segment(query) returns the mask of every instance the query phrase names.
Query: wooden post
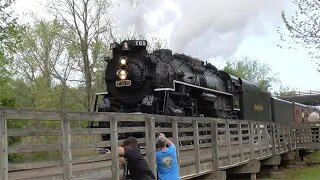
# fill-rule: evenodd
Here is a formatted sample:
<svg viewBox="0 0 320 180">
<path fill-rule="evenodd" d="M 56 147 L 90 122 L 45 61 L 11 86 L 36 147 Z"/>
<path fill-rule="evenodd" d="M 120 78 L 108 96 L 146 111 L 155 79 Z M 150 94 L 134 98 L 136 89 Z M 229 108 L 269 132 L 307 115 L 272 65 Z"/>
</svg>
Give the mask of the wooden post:
<svg viewBox="0 0 320 180">
<path fill-rule="evenodd" d="M 281 147 L 280 138 L 281 133 L 279 132 L 280 128 L 279 126 L 281 125 L 277 124 L 276 127 L 276 131 L 277 129 L 276 133 L 277 137 L 278 149 L 278 153 L 282 152 L 281 151 Z"/>
<path fill-rule="evenodd" d="M 259 154 L 260 158 L 262 155 L 262 146 L 261 133 L 260 122 L 257 122 L 257 132 L 258 140 Z"/>
<path fill-rule="evenodd" d="M 263 143 L 266 149 L 266 155 L 270 154 L 269 153 L 269 148 L 268 150 L 269 146 L 269 142 L 268 139 L 269 141 L 268 132 L 268 124 L 266 123 L 264 123 L 263 134 L 262 132 L 262 137 L 264 137 L 264 139 Z"/>
<path fill-rule="evenodd" d="M 275 123 L 272 123 L 272 137 L 271 135 L 272 139 L 272 154 L 275 155 L 276 153 L 276 141 L 275 128 L 276 128 Z"/>
<path fill-rule="evenodd" d="M 291 129 L 292 133 L 291 131 L 292 142 L 293 144 L 292 145 L 293 149 L 296 149 L 296 145 L 297 141 L 296 143 L 297 140 L 295 135 L 296 129 L 295 131 L 295 126 L 293 126 L 295 125 L 291 126 Z"/>
<path fill-rule="evenodd" d="M 293 130 L 292 136 L 293 134 L 293 141 L 294 145 L 293 145 L 296 150 L 297 146 L 297 140 L 295 127 L 294 125 L 292 132 Z"/>
<path fill-rule="evenodd" d="M 200 157 L 199 136 L 199 132 L 197 119 L 194 119 L 193 122 L 193 127 L 194 145 L 195 155 L 194 153 L 195 161 L 195 165 L 196 173 L 200 173 Z"/>
<path fill-rule="evenodd" d="M 217 125 L 217 121 L 213 120 L 211 120 L 211 145 L 212 161 L 212 171 L 213 173 L 218 171 L 219 169 L 219 161 L 218 142 L 218 134 Z"/>
<path fill-rule="evenodd" d="M 283 142 L 284 150 L 287 151 L 288 151 L 287 140 L 286 135 L 287 133 L 286 132 L 286 128 L 283 124 L 281 129 L 283 136 Z"/>
<path fill-rule="evenodd" d="M 252 180 L 256 180 L 257 178 L 256 177 L 256 173 L 251 173 L 250 175 L 250 179 Z"/>
<path fill-rule="evenodd" d="M 295 129 L 294 131 L 294 126 L 290 126 L 290 131 L 291 141 L 292 145 L 291 143 L 292 150 L 293 149 L 297 148 L 295 146 L 295 139 L 294 135 Z"/>
<path fill-rule="evenodd" d="M 292 150 L 291 134 L 291 127 L 290 126 L 285 129 L 287 129 L 287 133 L 288 145 L 288 149 L 289 151 Z"/>
<path fill-rule="evenodd" d="M 225 137 L 226 135 L 227 148 L 228 162 L 230 166 L 232 163 L 232 159 L 231 152 L 232 154 L 231 147 L 230 134 L 229 123 L 227 120 L 225 123 L 225 134 L 226 132 Z"/>
<path fill-rule="evenodd" d="M 62 125 L 62 132 L 63 150 L 63 178 L 64 180 L 68 180 L 72 178 L 72 161 L 71 142 L 71 135 L 70 122 L 70 118 L 67 117 L 66 113 L 61 113 Z"/>
<path fill-rule="evenodd" d="M 111 140 L 111 150 L 112 168 L 111 166 L 112 172 L 112 180 L 119 180 L 119 164 L 117 148 L 118 148 L 118 132 L 117 121 L 114 117 L 113 114 L 110 118 L 111 123 L 110 121 Z"/>
<path fill-rule="evenodd" d="M 269 153 L 269 144 L 268 129 L 268 124 L 266 123 L 264 123 L 263 134 L 262 132 L 262 137 L 264 137 L 263 145 L 265 146 L 266 150 L 266 155 L 270 154 Z"/>
<path fill-rule="evenodd" d="M 156 156 L 155 135 L 155 118 L 151 116 L 146 116 L 145 126 L 146 128 L 146 156 L 148 160 L 148 162 L 150 169 L 154 172 L 152 173 L 157 174 L 156 171 Z"/>
<path fill-rule="evenodd" d="M 178 123 L 177 118 L 174 118 L 172 122 L 173 138 L 174 143 L 175 143 L 177 154 L 177 160 L 179 169 L 180 171 L 180 154 L 179 156 L 180 151 L 178 135 Z"/>
<path fill-rule="evenodd" d="M 8 149 L 7 132 L 7 123 L 5 115 L 3 111 L 1 109 L 0 112 L 0 135 L 1 133 L 0 142 L 0 179 L 3 180 L 8 180 Z"/>
<path fill-rule="evenodd" d="M 238 140 L 239 146 L 240 150 L 239 148 L 240 154 L 240 161 L 244 161 L 244 156 L 243 147 L 242 136 L 241 121 L 239 121 L 237 122 L 238 134 Z"/>
<path fill-rule="evenodd" d="M 267 152 L 268 154 L 272 154 L 272 148 L 270 151 L 270 143 L 272 146 L 273 141 L 273 137 L 272 134 L 273 136 L 272 129 L 272 124 L 268 124 L 270 129 L 270 132 L 267 125 L 266 130 L 266 136 L 268 136 L 267 147 Z"/>
<path fill-rule="evenodd" d="M 250 153 L 250 160 L 254 159 L 255 155 L 255 151 L 254 140 L 254 125 L 252 121 L 249 121 L 249 127 L 250 133 L 249 137 L 250 137 L 249 141 Z"/>
</svg>

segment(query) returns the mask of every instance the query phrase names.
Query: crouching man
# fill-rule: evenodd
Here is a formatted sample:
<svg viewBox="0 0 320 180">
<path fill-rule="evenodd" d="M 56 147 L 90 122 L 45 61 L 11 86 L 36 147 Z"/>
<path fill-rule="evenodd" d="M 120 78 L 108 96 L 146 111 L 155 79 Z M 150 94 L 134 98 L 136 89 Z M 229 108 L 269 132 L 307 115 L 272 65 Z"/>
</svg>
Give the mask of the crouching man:
<svg viewBox="0 0 320 180">
<path fill-rule="evenodd" d="M 176 148 L 173 142 L 166 138 L 164 134 L 160 132 L 160 134 L 157 138 L 156 144 L 159 149 L 156 154 L 156 159 L 158 171 L 158 179 L 161 180 L 180 180 L 179 167 L 178 163 L 177 158 Z M 167 149 L 167 145 L 169 146 Z"/>
<path fill-rule="evenodd" d="M 153 173 L 150 169 L 139 148 L 138 147 L 137 139 L 133 137 L 128 137 L 124 142 L 122 147 L 118 147 L 118 153 L 120 157 L 119 159 L 120 163 L 124 164 L 127 163 L 127 167 L 129 171 L 130 175 L 126 178 L 128 179 L 137 180 L 154 180 L 155 178 L 154 174 Z"/>
</svg>

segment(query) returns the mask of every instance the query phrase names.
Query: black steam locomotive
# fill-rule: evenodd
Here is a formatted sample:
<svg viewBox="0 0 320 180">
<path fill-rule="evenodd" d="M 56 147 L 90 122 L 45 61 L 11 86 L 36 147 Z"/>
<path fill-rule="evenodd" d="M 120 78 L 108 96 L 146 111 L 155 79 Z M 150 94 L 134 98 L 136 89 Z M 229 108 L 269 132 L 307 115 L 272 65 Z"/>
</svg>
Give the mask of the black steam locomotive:
<svg viewBox="0 0 320 180">
<path fill-rule="evenodd" d="M 152 53 L 148 53 L 146 49 L 147 41 L 141 40 L 128 40 L 119 44 L 115 43 L 111 44 L 111 49 L 113 53 L 113 58 L 106 58 L 107 64 L 105 72 L 105 80 L 107 88 L 107 92 L 97 93 L 94 105 L 94 111 L 103 112 L 118 112 L 135 113 L 139 112 L 144 113 L 175 116 L 211 117 L 229 119 L 239 119 L 274 122 L 291 125 L 295 123 L 305 122 L 309 121 L 309 114 L 316 109 L 293 102 L 286 101 L 272 97 L 269 93 L 262 92 L 256 84 L 221 71 L 211 64 L 182 54 L 172 54 L 172 50 L 162 49 L 157 50 Z M 97 125 L 91 121 L 89 127 L 96 128 L 107 128 L 111 125 L 107 122 L 100 121 Z M 131 135 L 138 137 L 143 137 L 143 134 L 137 134 L 123 133 L 120 138 L 124 138 Z M 121 122 L 118 126 L 135 126 L 136 124 Z M 109 134 L 101 135 L 103 141 L 111 139 Z M 178 127 L 187 127 L 193 124 L 183 124 Z M 158 127 L 163 127 L 167 126 L 160 123 L 155 125 Z M 186 143 L 192 144 L 192 142 L 184 142 Z"/>
<path fill-rule="evenodd" d="M 111 46 L 113 57 L 106 59 L 107 63 L 105 74 L 105 80 L 107 88 L 107 92 L 96 94 L 96 98 L 94 110 L 101 112 L 138 112 L 174 116 L 198 116 L 237 119 L 246 119 L 265 120 L 270 118 L 270 95 L 261 91 L 255 84 L 231 75 L 223 71 L 219 70 L 213 65 L 204 61 L 181 54 L 172 54 L 172 51 L 168 49 L 161 49 L 157 50 L 152 53 L 148 53 L 146 49 L 147 41 L 143 40 L 129 40 L 119 43 L 112 43 Z"/>
</svg>

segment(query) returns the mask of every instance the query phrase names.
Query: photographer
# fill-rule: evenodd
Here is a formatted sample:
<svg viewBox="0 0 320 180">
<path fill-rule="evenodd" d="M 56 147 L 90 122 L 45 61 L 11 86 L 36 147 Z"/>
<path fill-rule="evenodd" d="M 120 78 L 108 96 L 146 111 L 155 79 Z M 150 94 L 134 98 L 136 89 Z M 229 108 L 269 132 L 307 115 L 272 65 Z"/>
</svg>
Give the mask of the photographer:
<svg viewBox="0 0 320 180">
<path fill-rule="evenodd" d="M 158 170 L 158 179 L 161 180 L 180 180 L 179 169 L 177 158 L 176 148 L 174 144 L 171 140 L 167 139 L 163 133 L 160 133 L 158 137 L 157 138 L 156 144 L 159 149 L 156 153 L 156 159 Z"/>
<path fill-rule="evenodd" d="M 123 146 L 124 147 L 118 147 L 118 153 L 120 157 L 119 159 L 120 163 L 124 164 L 127 163 L 127 165 L 130 175 L 127 179 L 138 180 L 154 180 L 155 178 L 154 174 L 153 173 L 148 166 L 147 162 L 146 161 L 141 153 L 140 149 L 138 147 L 137 139 L 133 137 L 129 137 L 124 141 Z"/>
</svg>

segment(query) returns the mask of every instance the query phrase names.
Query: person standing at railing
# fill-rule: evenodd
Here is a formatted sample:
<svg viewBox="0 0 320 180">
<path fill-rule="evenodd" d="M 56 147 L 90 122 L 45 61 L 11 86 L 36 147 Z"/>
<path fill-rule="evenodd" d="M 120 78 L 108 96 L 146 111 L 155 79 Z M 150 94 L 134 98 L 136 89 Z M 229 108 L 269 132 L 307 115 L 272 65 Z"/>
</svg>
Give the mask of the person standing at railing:
<svg viewBox="0 0 320 180">
<path fill-rule="evenodd" d="M 312 123 L 315 123 L 313 128 L 311 128 L 312 134 L 312 142 L 320 142 L 319 136 L 320 128 L 320 118 L 318 113 L 314 111 L 315 112 L 312 112 L 308 118 L 308 121 Z"/>
<path fill-rule="evenodd" d="M 153 173 L 150 169 L 138 146 L 138 143 L 136 138 L 132 137 L 129 137 L 124 141 L 123 146 L 118 147 L 118 153 L 120 157 L 119 160 L 120 163 L 125 164 L 127 163 L 127 167 L 129 171 L 130 175 L 125 179 L 140 180 L 152 180 L 156 179 Z"/>
<path fill-rule="evenodd" d="M 161 180 L 179 180 L 180 178 L 178 160 L 177 162 L 177 157 L 176 148 L 174 144 L 171 140 L 167 139 L 163 133 L 160 133 L 160 134 L 157 138 L 156 144 L 159 149 L 156 153 L 156 159 L 158 171 L 158 179 Z M 169 146 L 168 148 L 166 147 Z"/>
</svg>

